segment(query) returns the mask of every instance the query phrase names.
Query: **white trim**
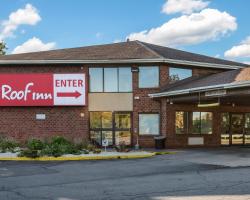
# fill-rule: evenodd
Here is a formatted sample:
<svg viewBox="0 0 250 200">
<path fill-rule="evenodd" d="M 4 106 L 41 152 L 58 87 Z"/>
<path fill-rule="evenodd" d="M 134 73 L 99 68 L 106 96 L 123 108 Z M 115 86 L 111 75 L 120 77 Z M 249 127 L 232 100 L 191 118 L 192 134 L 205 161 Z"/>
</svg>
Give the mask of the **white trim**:
<svg viewBox="0 0 250 200">
<path fill-rule="evenodd" d="M 11 64 L 17 65 L 18 64 L 111 64 L 138 63 L 163 63 L 178 64 L 185 65 L 202 67 L 211 68 L 232 69 L 235 69 L 244 68 L 243 66 L 231 65 L 217 64 L 202 62 L 196 62 L 183 60 L 169 59 L 164 59 L 158 58 L 160 59 L 129 59 L 109 60 L 0 60 L 0 65 Z"/>
<path fill-rule="evenodd" d="M 210 90 L 223 89 L 230 89 L 234 88 L 245 87 L 250 86 L 250 80 L 248 81 L 243 81 L 234 83 L 222 84 L 215 85 L 209 86 L 199 87 L 186 89 L 173 91 L 167 92 L 157 93 L 153 94 L 149 94 L 149 97 L 153 98 L 156 97 L 172 96 L 179 95 L 188 94 L 198 92 L 202 92 Z"/>
</svg>

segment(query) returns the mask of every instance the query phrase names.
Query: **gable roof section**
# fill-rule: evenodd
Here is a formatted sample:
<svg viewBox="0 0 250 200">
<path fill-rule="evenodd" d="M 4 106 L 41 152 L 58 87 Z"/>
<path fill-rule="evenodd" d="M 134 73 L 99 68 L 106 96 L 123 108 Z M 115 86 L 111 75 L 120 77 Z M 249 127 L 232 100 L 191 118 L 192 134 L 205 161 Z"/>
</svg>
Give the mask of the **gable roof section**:
<svg viewBox="0 0 250 200">
<path fill-rule="evenodd" d="M 207 56 L 199 54 L 193 53 L 188 52 L 171 48 L 147 43 L 141 42 L 143 44 L 153 51 L 165 58 L 165 59 L 182 60 L 194 62 L 201 62 L 214 64 L 229 65 L 242 66 L 246 66 L 246 64 L 225 60 Z"/>
<path fill-rule="evenodd" d="M 203 67 L 222 68 L 235 69 L 244 67 L 248 66 L 245 64 L 219 59 L 201 55 L 161 46 L 151 44 L 138 41 L 130 41 L 126 42 L 116 43 L 110 44 L 89 46 L 83 47 L 63 49 L 28 53 L 5 55 L 0 57 L 0 64 L 33 64 L 62 63 L 97 63 L 95 64 L 104 63 L 170 63 L 188 65 Z"/>
<path fill-rule="evenodd" d="M 150 59 L 161 58 L 145 48 L 137 42 L 123 42 L 121 43 L 117 43 L 102 45 L 98 45 L 82 47 L 63 49 L 54 50 L 37 52 L 29 53 L 17 54 L 13 54 L 4 56 L 0 56 L 0 60 L 108 60 L 131 59 Z"/>
<path fill-rule="evenodd" d="M 187 94 L 200 92 L 205 91 L 220 89 L 234 88 L 249 87 L 250 85 L 250 67 L 247 68 L 234 70 L 219 73 L 211 75 L 209 75 L 198 77 L 193 77 L 182 80 L 174 83 L 162 88 L 161 92 L 153 94 L 148 95 L 154 97 L 173 96 Z"/>
</svg>

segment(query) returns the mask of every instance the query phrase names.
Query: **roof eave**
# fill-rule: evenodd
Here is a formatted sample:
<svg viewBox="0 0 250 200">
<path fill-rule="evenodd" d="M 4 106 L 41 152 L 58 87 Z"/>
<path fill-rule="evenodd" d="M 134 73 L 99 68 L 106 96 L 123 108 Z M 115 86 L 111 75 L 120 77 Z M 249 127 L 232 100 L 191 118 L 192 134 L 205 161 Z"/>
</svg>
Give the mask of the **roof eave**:
<svg viewBox="0 0 250 200">
<path fill-rule="evenodd" d="M 157 93 L 153 94 L 149 94 L 149 97 L 153 98 L 166 97 L 172 96 L 183 95 L 193 93 L 203 92 L 206 91 L 222 89 L 230 89 L 237 88 L 246 87 L 250 86 L 250 81 L 244 81 L 236 83 L 221 84 L 209 86 L 201 87 L 192 88 L 181 90 L 172 91 L 166 92 Z"/>
<path fill-rule="evenodd" d="M 177 64 L 184 65 L 201 67 L 223 69 L 237 69 L 244 68 L 244 66 L 232 65 L 217 64 L 202 62 L 196 62 L 183 60 L 167 59 L 158 58 L 154 59 L 124 59 L 104 60 L 0 60 L 0 65 L 13 64 L 11 65 L 24 64 L 112 64 L 119 63 L 123 64 L 128 63 L 162 63 Z"/>
</svg>

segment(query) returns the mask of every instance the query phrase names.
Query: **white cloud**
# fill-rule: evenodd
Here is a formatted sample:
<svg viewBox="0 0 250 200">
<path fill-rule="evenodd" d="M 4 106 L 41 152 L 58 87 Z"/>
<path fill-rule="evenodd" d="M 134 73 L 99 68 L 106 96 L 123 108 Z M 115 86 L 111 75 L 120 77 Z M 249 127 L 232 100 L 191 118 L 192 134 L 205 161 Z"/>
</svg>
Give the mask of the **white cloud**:
<svg viewBox="0 0 250 200">
<path fill-rule="evenodd" d="M 0 40 L 2 40 L 6 38 L 14 36 L 13 35 L 15 30 L 21 25 L 36 25 L 41 19 L 40 15 L 38 13 L 37 9 L 30 4 L 26 4 L 25 8 L 19 9 L 16 11 L 11 13 L 9 16 L 8 20 L 4 20 L 0 25 Z"/>
<path fill-rule="evenodd" d="M 238 45 L 234 46 L 230 49 L 225 52 L 224 55 L 225 57 L 230 58 L 243 58 L 250 57 L 250 36 L 249 36 Z"/>
<path fill-rule="evenodd" d="M 190 14 L 194 12 L 195 11 L 199 11 L 205 8 L 209 5 L 209 3 L 208 1 L 198 0 L 167 0 L 165 4 L 163 5 L 162 10 L 163 13 L 169 14 L 180 13 L 178 12 L 185 14 Z"/>
<path fill-rule="evenodd" d="M 56 45 L 56 43 L 52 42 L 47 43 L 43 43 L 39 38 L 33 37 L 25 42 L 21 45 L 16 47 L 12 52 L 12 54 L 24 53 L 31 52 L 44 51 L 54 49 Z"/>
<path fill-rule="evenodd" d="M 232 16 L 226 12 L 221 12 L 216 9 L 209 9 L 207 8 L 198 13 L 194 13 L 190 15 L 184 15 L 170 20 L 159 27 L 144 31 L 130 34 L 127 38 L 131 40 L 139 40 L 155 44 L 172 46 L 185 45 L 197 44 L 203 42 L 217 39 L 237 29 L 236 18 Z"/>
</svg>

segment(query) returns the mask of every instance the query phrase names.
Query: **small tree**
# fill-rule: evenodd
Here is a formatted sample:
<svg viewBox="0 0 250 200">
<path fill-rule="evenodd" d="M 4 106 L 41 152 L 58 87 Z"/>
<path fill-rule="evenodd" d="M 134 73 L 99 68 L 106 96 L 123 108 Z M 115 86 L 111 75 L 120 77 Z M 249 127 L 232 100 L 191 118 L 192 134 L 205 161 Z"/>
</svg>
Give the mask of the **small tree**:
<svg viewBox="0 0 250 200">
<path fill-rule="evenodd" d="M 6 53 L 7 47 L 5 42 L 4 41 L 0 41 L 0 55 L 5 55 Z"/>
</svg>

